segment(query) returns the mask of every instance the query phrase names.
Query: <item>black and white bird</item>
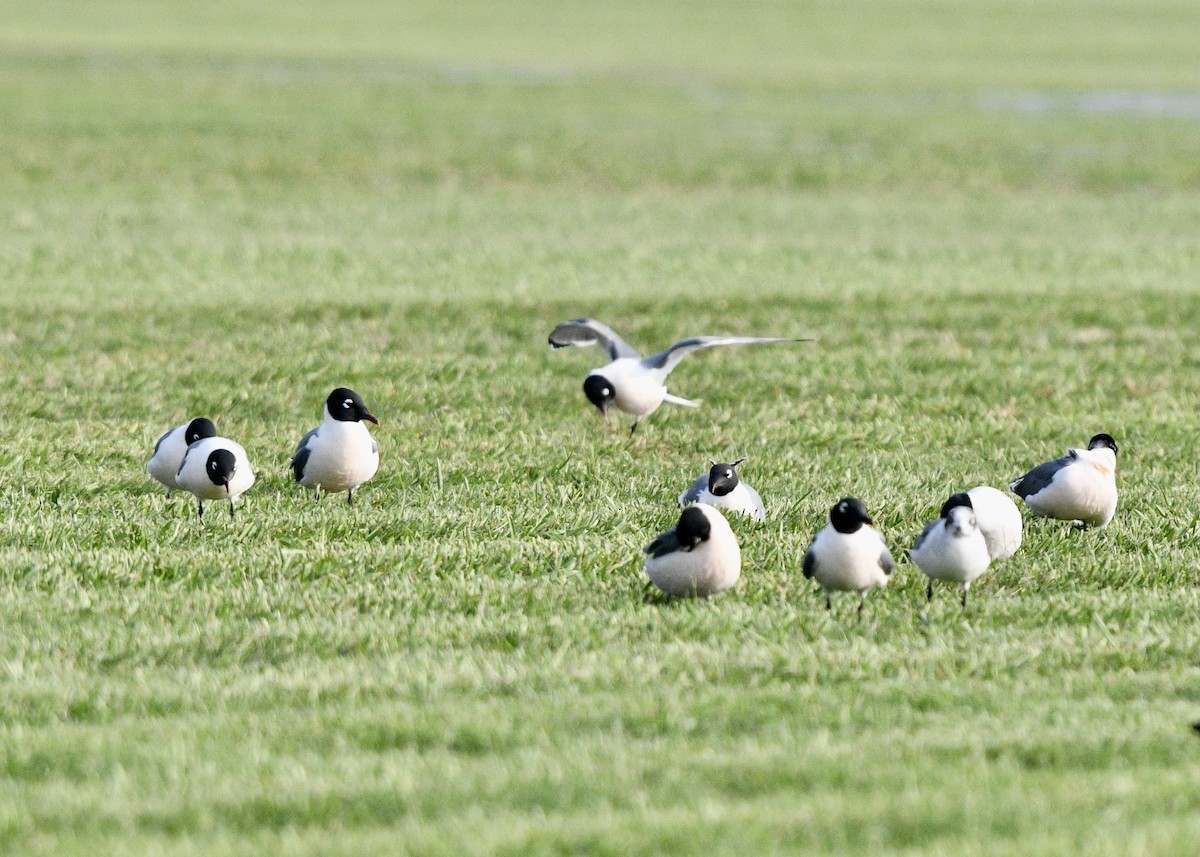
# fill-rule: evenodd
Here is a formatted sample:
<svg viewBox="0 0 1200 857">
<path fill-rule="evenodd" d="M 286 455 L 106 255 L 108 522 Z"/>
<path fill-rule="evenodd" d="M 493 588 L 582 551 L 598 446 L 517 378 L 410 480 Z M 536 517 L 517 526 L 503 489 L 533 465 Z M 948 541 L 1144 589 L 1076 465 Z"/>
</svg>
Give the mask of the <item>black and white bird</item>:
<svg viewBox="0 0 1200 857">
<path fill-rule="evenodd" d="M 711 506 L 691 505 L 682 510 L 677 526 L 656 537 L 644 550 L 644 568 L 651 582 L 670 597 L 708 597 L 733 587 L 740 577 L 741 555 L 736 537 L 721 513 Z"/>
<path fill-rule="evenodd" d="M 1106 526 L 1114 516 L 1118 500 L 1115 476 L 1117 444 L 1110 435 L 1102 433 L 1091 437 L 1087 449 L 1069 448 L 1063 457 L 1041 464 L 1010 484 L 1011 490 L 1023 499 L 1028 507 L 1038 515 L 1100 527 Z"/>
<path fill-rule="evenodd" d="M 918 536 L 909 554 L 911 559 L 928 576 L 927 599 L 932 600 L 934 579 L 962 583 L 962 606 L 966 607 L 968 590 L 972 582 L 988 569 L 991 559 L 986 539 L 979 527 L 971 498 L 967 492 L 959 492 L 951 496 L 943 505 L 937 519 L 927 524 Z"/>
<path fill-rule="evenodd" d="M 678 502 L 681 507 L 696 503 L 709 505 L 746 515 L 756 522 L 764 522 L 766 514 L 765 508 L 758 492 L 739 478 L 736 468 L 747 459 L 741 458 L 731 463 L 720 463 L 710 460 L 711 467 L 708 473 L 698 477 L 689 489 L 679 495 Z"/>
<path fill-rule="evenodd" d="M 812 341 L 808 339 L 774 338 L 734 336 L 701 336 L 681 340 L 665 350 L 644 358 L 608 326 L 591 318 L 581 318 L 559 324 L 549 335 L 549 344 L 556 349 L 571 346 L 584 347 L 599 344 L 608 352 L 611 362 L 590 372 L 583 385 L 585 396 L 600 411 L 605 422 L 610 408 L 614 406 L 634 417 L 631 434 L 635 431 L 640 421 L 655 411 L 664 401 L 688 407 L 698 407 L 699 403 L 668 394 L 665 385 L 666 378 L 684 357 L 698 350 L 717 346 Z"/>
<path fill-rule="evenodd" d="M 353 504 L 353 491 L 376 474 L 379 463 L 379 447 L 363 422 L 378 424 L 377 418 L 371 414 L 360 396 L 350 388 L 338 387 L 330 393 L 325 403 L 323 423 L 303 436 L 291 460 L 291 467 L 295 481 L 305 487 L 313 489 L 317 501 L 322 490 L 332 493 L 347 492 L 348 503 Z"/>
<path fill-rule="evenodd" d="M 996 488 L 984 484 L 970 489 L 967 493 L 974 509 L 978 526 L 984 536 L 992 560 L 1004 559 L 1013 555 L 1022 543 L 1022 516 L 1016 504 L 1006 495 Z"/>
<path fill-rule="evenodd" d="M 156 442 L 153 453 L 146 466 L 147 472 L 157 481 L 165 487 L 168 497 L 174 488 L 179 487 L 175 478 L 189 445 L 201 439 L 218 436 L 214 422 L 204 417 L 197 417 L 166 432 Z"/>
<path fill-rule="evenodd" d="M 226 438 L 217 436 L 201 439 L 189 445 L 176 476 L 178 486 L 192 493 L 198 500 L 199 518 L 203 518 L 204 500 L 228 500 L 230 504 L 230 517 L 234 518 L 234 507 L 238 498 L 254 484 L 255 477 L 244 448 L 239 444 Z"/>
<path fill-rule="evenodd" d="M 862 500 L 847 496 L 834 505 L 829 514 L 829 524 L 815 535 L 803 559 L 803 573 L 806 580 L 815 578 L 824 590 L 827 610 L 831 609 L 830 592 L 835 591 L 856 591 L 860 594 L 859 614 L 863 610 L 866 593 L 874 588 L 886 585 L 895 567 L 894 560 L 873 520 L 867 513 Z"/>
</svg>

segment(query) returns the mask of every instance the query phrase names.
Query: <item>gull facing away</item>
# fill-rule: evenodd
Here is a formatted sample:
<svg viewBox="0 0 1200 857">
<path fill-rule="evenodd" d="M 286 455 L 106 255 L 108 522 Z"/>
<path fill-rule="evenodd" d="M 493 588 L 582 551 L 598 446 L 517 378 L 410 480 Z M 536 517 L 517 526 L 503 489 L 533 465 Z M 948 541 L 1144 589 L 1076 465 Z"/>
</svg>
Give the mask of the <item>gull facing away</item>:
<svg viewBox="0 0 1200 857">
<path fill-rule="evenodd" d="M 808 339 L 731 336 L 702 336 L 685 339 L 660 352 L 644 358 L 608 326 L 591 318 L 581 318 L 559 324 L 549 335 L 549 344 L 556 349 L 570 346 L 585 347 L 598 344 L 607 351 L 611 362 L 590 372 L 583 385 L 585 396 L 600 411 L 606 423 L 609 408 L 613 406 L 635 417 L 630 433 L 635 432 L 640 421 L 655 411 L 664 401 L 687 407 L 699 407 L 699 403 L 668 394 L 665 385 L 666 378 L 684 357 L 698 350 L 718 346 L 813 341 Z"/>
<path fill-rule="evenodd" d="M 303 436 L 291 460 L 294 480 L 303 486 L 314 490 L 315 497 L 319 502 L 321 489 L 331 493 L 347 492 L 348 503 L 353 506 L 353 491 L 376 474 L 379 463 L 379 448 L 363 421 L 378 425 L 378 419 L 369 412 L 361 396 L 349 388 L 339 387 L 332 391 L 325 402 L 323 423 Z"/>
<path fill-rule="evenodd" d="M 845 497 L 831 508 L 828 525 L 815 535 L 803 559 L 803 574 L 806 579 L 816 579 L 824 591 L 827 610 L 831 610 L 830 591 L 857 591 L 860 597 L 858 612 L 863 613 L 866 592 L 886 584 L 895 568 L 894 560 L 873 520 L 867 513 L 862 501 L 853 497 Z"/>
<path fill-rule="evenodd" d="M 711 506 L 691 505 L 682 510 L 677 526 L 660 534 L 642 551 L 645 555 L 644 568 L 651 582 L 670 597 L 708 597 L 734 587 L 740 576 L 741 556 L 736 537 L 721 513 Z"/>
<path fill-rule="evenodd" d="M 1027 506 L 1038 515 L 1063 520 L 1078 521 L 1085 526 L 1105 527 L 1114 517 L 1118 499 L 1115 477 L 1117 444 L 1110 435 L 1102 433 L 1092 437 L 1086 450 L 1070 448 L 1063 457 L 1039 465 L 1010 484 L 1010 489 L 1024 500 Z"/>
<path fill-rule="evenodd" d="M 998 489 L 983 484 L 970 489 L 967 493 L 974 509 L 978 526 L 984 536 L 992 560 L 1005 559 L 1013 555 L 1022 543 L 1022 517 L 1019 509 L 1011 499 Z"/>
<path fill-rule="evenodd" d="M 708 473 L 697 478 L 690 488 L 680 494 L 678 500 L 680 508 L 697 502 L 747 515 L 757 522 L 764 522 L 766 514 L 764 505 L 758 492 L 740 479 L 736 467 L 747 459 L 741 458 L 731 463 L 720 463 L 710 460 L 711 467 Z"/>
<path fill-rule="evenodd" d="M 962 607 L 966 609 L 968 590 L 971 583 L 986 571 L 991 561 L 987 540 L 978 525 L 971 498 L 966 491 L 952 495 L 943 505 L 937 519 L 927 524 L 918 536 L 910 553 L 910 558 L 929 578 L 926 592 L 928 601 L 932 600 L 934 579 L 962 583 Z"/>
<path fill-rule="evenodd" d="M 234 441 L 219 436 L 199 440 L 188 447 L 176 477 L 177 484 L 198 498 L 199 518 L 203 517 L 205 500 L 228 500 L 230 504 L 230 518 L 234 519 L 234 506 L 237 499 L 255 483 L 255 477 L 244 448 Z"/>
<path fill-rule="evenodd" d="M 168 497 L 174 488 L 179 487 L 175 478 L 189 445 L 201 439 L 217 436 L 217 430 L 212 421 L 203 417 L 198 417 L 167 431 L 157 441 L 152 456 L 146 466 L 147 472 L 157 481 L 165 487 Z"/>
</svg>

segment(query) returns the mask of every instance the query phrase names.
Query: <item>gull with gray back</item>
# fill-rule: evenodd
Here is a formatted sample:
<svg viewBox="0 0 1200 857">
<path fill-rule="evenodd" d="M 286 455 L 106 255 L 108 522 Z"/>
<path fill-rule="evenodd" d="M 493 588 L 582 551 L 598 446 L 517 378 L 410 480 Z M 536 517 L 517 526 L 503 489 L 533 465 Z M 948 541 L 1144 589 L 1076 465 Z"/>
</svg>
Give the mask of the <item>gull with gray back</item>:
<svg viewBox="0 0 1200 857">
<path fill-rule="evenodd" d="M 831 610 L 830 592 L 835 591 L 858 591 L 860 598 L 858 613 L 862 613 L 865 603 L 865 596 L 871 589 L 886 585 L 895 567 L 894 560 L 873 520 L 867 513 L 862 501 L 854 497 L 845 497 L 831 508 L 827 526 L 816 533 L 803 558 L 802 570 L 806 579 L 816 579 L 824 591 L 826 609 Z"/>
<path fill-rule="evenodd" d="M 666 391 L 665 380 L 684 357 L 699 350 L 720 346 L 813 341 L 809 339 L 775 338 L 732 336 L 704 336 L 685 339 L 660 352 L 644 358 L 608 326 L 591 318 L 581 318 L 559 324 L 549 335 L 549 344 L 556 349 L 570 346 L 585 347 L 599 344 L 607 353 L 611 362 L 590 372 L 583 385 L 585 396 L 600 412 L 606 423 L 610 408 L 614 407 L 634 417 L 631 435 L 641 421 L 655 411 L 664 401 L 687 407 L 698 407 L 699 403 L 671 395 Z"/>
<path fill-rule="evenodd" d="M 1021 498 L 1032 511 L 1041 516 L 1079 522 L 1084 526 L 1105 527 L 1114 517 L 1118 499 L 1115 477 L 1117 444 L 1110 435 L 1102 433 L 1092 437 L 1086 449 L 1069 448 L 1063 457 L 1038 465 L 1023 476 L 1010 483 L 1010 489 Z"/>
<path fill-rule="evenodd" d="M 146 466 L 147 472 L 157 481 L 165 487 L 168 497 L 174 488 L 179 487 L 176 481 L 176 476 L 189 445 L 199 440 L 217 436 L 217 430 L 212 421 L 204 417 L 198 417 L 169 430 L 158 439 L 151 457 Z"/>
<path fill-rule="evenodd" d="M 927 600 L 932 600 L 934 579 L 962 583 L 962 606 L 966 608 L 968 591 L 972 582 L 988 569 L 991 559 L 986 539 L 979 527 L 971 498 L 966 491 L 952 495 L 943 505 L 937 519 L 927 524 L 918 536 L 910 553 L 910 558 L 929 578 L 927 585 Z"/>
<path fill-rule="evenodd" d="M 353 505 L 353 491 L 374 476 L 379 466 L 379 447 L 364 424 L 368 422 L 378 425 L 378 420 L 367 408 L 361 396 L 349 388 L 334 388 L 327 398 L 323 409 L 324 422 L 303 436 L 291 460 L 294 480 L 304 487 L 311 488 L 319 502 L 321 490 L 333 493 L 347 492 L 348 503 Z"/>
<path fill-rule="evenodd" d="M 683 509 L 676 527 L 661 533 L 644 550 L 644 569 L 651 582 L 670 597 L 708 597 L 734 587 L 740 576 L 741 556 L 736 537 L 721 513 L 711 506 L 692 505 Z"/>
<path fill-rule="evenodd" d="M 766 514 L 764 505 L 757 491 L 740 479 L 736 468 L 747 459 L 741 458 L 731 463 L 720 463 L 710 460 L 710 471 L 698 477 L 691 486 L 679 496 L 678 501 L 681 507 L 696 503 L 706 504 L 748 516 L 756 522 L 764 522 Z"/>
</svg>

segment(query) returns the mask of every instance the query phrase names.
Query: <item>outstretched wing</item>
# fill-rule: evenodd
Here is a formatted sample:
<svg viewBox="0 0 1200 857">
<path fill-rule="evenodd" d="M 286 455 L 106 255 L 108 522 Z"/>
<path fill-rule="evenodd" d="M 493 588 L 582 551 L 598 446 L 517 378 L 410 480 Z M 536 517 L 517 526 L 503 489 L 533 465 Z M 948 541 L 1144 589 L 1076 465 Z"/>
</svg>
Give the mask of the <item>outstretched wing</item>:
<svg viewBox="0 0 1200 857">
<path fill-rule="evenodd" d="M 1010 490 L 1022 498 L 1026 498 L 1037 494 L 1051 483 L 1058 472 L 1078 459 L 1077 451 L 1072 449 L 1064 456 L 1058 459 L 1041 464 L 1031 470 L 1026 474 L 1010 483 Z"/>
<path fill-rule="evenodd" d="M 774 338 L 731 336 L 702 336 L 681 340 L 665 350 L 644 358 L 641 362 L 645 368 L 661 370 L 664 376 L 670 373 L 681 360 L 689 354 L 702 349 L 719 346 L 814 341 L 810 339 Z"/>
<path fill-rule="evenodd" d="M 571 346 L 586 347 L 595 344 L 599 344 L 608 351 L 611 360 L 622 358 L 639 358 L 640 354 L 607 325 L 590 318 L 581 318 L 559 324 L 550 334 L 548 340 L 549 344 L 556 349 Z"/>
</svg>

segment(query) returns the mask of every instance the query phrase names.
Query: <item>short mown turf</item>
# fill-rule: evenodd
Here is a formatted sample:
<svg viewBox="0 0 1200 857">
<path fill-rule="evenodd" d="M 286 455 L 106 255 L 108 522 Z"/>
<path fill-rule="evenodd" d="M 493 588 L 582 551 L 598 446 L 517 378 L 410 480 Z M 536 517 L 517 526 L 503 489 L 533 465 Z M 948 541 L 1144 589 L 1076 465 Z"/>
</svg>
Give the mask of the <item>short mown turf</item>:
<svg viewBox="0 0 1200 857">
<path fill-rule="evenodd" d="M 20 3 L 0 19 L 0 807 L 0 853 L 28 855 L 608 854 L 1183 855 L 1200 842 L 1200 589 L 1200 289 L 1200 112 L 1193 70 L 1200 66 L 1200 7 L 1186 2 L 737 4 L 389 3 Z M 1028 518 L 1023 549 L 975 583 L 966 613 L 948 588 L 926 606 L 923 576 L 906 561 L 859 621 L 847 596 L 829 614 L 799 564 L 809 539 L 840 495 L 863 497 L 898 558 L 951 491 L 1006 481 L 1102 430 L 1118 438 L 1119 513 L 1099 532 Z M 646 595 L 638 551 L 676 518 L 675 497 L 714 458 L 738 458 L 771 513 L 766 526 L 733 520 L 746 562 L 738 589 L 708 601 L 662 604 Z M 670 378 L 673 393 L 704 402 L 698 411 L 663 406 L 629 439 L 626 420 L 605 429 L 579 389 L 600 351 L 550 351 L 544 338 L 559 320 L 598 316 L 647 352 L 700 332 L 820 337 L 815 344 L 732 349 L 689 357 Z M 143 470 L 159 433 L 201 413 L 245 446 L 260 476 L 233 523 L 215 506 L 200 526 L 189 496 L 166 497 Z M 381 471 L 355 498 L 312 498 L 290 481 L 287 459 L 334 385 L 355 387 L 380 419 Z"/>
</svg>

